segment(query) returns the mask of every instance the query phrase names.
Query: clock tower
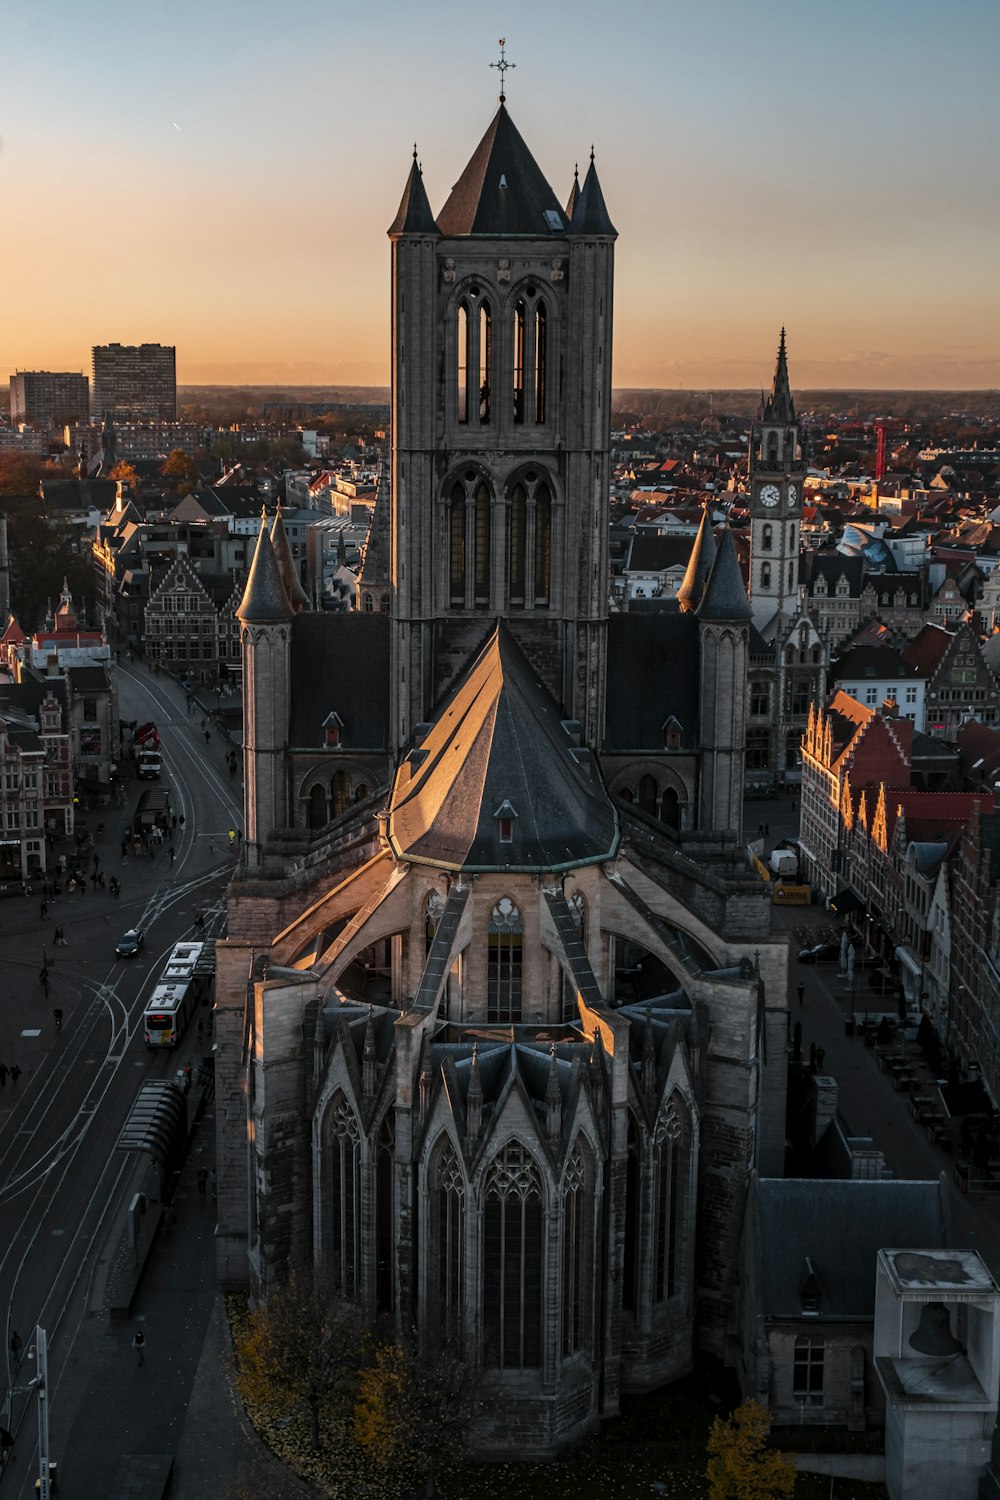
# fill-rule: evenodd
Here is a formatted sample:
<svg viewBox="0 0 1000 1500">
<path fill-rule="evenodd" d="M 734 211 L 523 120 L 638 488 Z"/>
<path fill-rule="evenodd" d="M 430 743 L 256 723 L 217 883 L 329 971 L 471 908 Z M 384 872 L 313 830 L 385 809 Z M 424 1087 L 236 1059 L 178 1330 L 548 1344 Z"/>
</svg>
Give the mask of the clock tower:
<svg viewBox="0 0 1000 1500">
<path fill-rule="evenodd" d="M 794 614 L 798 599 L 798 566 L 802 501 L 805 466 L 788 375 L 784 327 L 782 331 L 770 397 L 762 397 L 758 420 L 751 432 L 749 471 L 751 490 L 751 549 L 750 592 L 754 625 L 761 631 L 778 613 Z"/>
</svg>

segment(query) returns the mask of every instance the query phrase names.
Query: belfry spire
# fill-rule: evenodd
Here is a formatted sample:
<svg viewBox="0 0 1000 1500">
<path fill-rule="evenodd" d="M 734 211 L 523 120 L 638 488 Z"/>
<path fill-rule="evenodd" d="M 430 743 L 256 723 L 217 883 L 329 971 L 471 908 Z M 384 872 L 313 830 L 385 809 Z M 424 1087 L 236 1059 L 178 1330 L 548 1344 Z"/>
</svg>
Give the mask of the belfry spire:
<svg viewBox="0 0 1000 1500">
<path fill-rule="evenodd" d="M 794 423 L 796 420 L 788 373 L 785 329 L 782 325 L 771 392 L 764 409 L 764 420 L 772 422 Z"/>
</svg>

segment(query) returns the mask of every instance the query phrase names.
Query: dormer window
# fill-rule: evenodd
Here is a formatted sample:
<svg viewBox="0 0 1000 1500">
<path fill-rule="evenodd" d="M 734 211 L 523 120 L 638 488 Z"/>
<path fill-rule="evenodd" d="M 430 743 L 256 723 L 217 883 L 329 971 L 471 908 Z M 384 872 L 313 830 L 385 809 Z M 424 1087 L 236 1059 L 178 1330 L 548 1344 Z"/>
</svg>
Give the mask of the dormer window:
<svg viewBox="0 0 1000 1500">
<path fill-rule="evenodd" d="M 678 750 L 682 748 L 682 739 L 683 733 L 682 726 L 672 714 L 661 726 L 664 739 L 664 745 L 667 750 Z"/>
<path fill-rule="evenodd" d="M 333 710 L 323 722 L 324 742 L 328 748 L 336 748 L 342 745 L 344 724 L 338 714 Z"/>
<path fill-rule="evenodd" d="M 514 822 L 518 815 L 510 802 L 505 799 L 494 814 L 498 828 L 498 836 L 500 844 L 509 844 L 513 842 Z"/>
<path fill-rule="evenodd" d="M 802 1278 L 800 1288 L 800 1302 L 802 1313 L 808 1316 L 815 1316 L 819 1313 L 822 1288 L 810 1257 L 805 1257 L 803 1265 Z"/>
</svg>

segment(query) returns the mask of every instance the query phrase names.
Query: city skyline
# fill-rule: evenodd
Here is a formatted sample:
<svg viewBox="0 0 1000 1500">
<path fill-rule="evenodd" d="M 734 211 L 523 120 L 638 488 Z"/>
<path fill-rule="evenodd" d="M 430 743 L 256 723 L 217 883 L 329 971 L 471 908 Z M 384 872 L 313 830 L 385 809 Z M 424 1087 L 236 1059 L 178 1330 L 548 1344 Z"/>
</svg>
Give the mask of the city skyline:
<svg viewBox="0 0 1000 1500">
<path fill-rule="evenodd" d="M 758 387 L 769 377 L 778 326 L 785 323 L 797 387 L 980 388 L 1000 385 L 1000 320 L 994 267 L 1000 210 L 992 185 L 1000 125 L 989 69 L 1000 37 L 1000 12 L 983 0 L 960 0 L 947 13 L 927 0 L 842 1 L 831 12 L 781 1 L 711 0 L 699 7 L 625 0 L 612 19 L 594 4 L 540 10 L 517 1 L 505 10 L 508 109 L 561 202 L 593 145 L 617 241 L 615 386 Z M 7 369 L 87 370 L 93 343 L 176 343 L 179 384 L 389 384 L 389 247 L 385 232 L 399 202 L 416 139 L 432 210 L 437 213 L 496 110 L 497 19 L 491 10 L 439 0 L 419 13 L 392 0 L 373 18 L 295 0 L 276 17 L 264 3 L 135 11 L 121 0 L 100 0 L 85 12 L 62 0 L 4 18 L 10 81 L 0 122 L 0 185 L 14 232 L 5 246 L 10 297 L 0 351 Z"/>
</svg>

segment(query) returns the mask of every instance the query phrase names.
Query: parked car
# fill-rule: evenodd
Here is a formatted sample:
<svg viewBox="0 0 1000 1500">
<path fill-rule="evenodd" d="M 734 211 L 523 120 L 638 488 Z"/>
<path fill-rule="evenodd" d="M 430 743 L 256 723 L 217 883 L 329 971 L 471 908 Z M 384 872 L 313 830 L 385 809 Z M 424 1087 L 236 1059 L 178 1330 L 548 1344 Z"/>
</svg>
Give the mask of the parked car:
<svg viewBox="0 0 1000 1500">
<path fill-rule="evenodd" d="M 125 932 L 116 946 L 115 952 L 118 957 L 131 957 L 137 955 L 142 949 L 144 942 L 144 935 L 142 929 L 134 928 Z"/>
<path fill-rule="evenodd" d="M 798 954 L 798 961 L 803 964 L 810 964 L 837 960 L 839 956 L 839 945 L 828 943 L 819 943 L 809 947 L 801 949 Z"/>
</svg>

